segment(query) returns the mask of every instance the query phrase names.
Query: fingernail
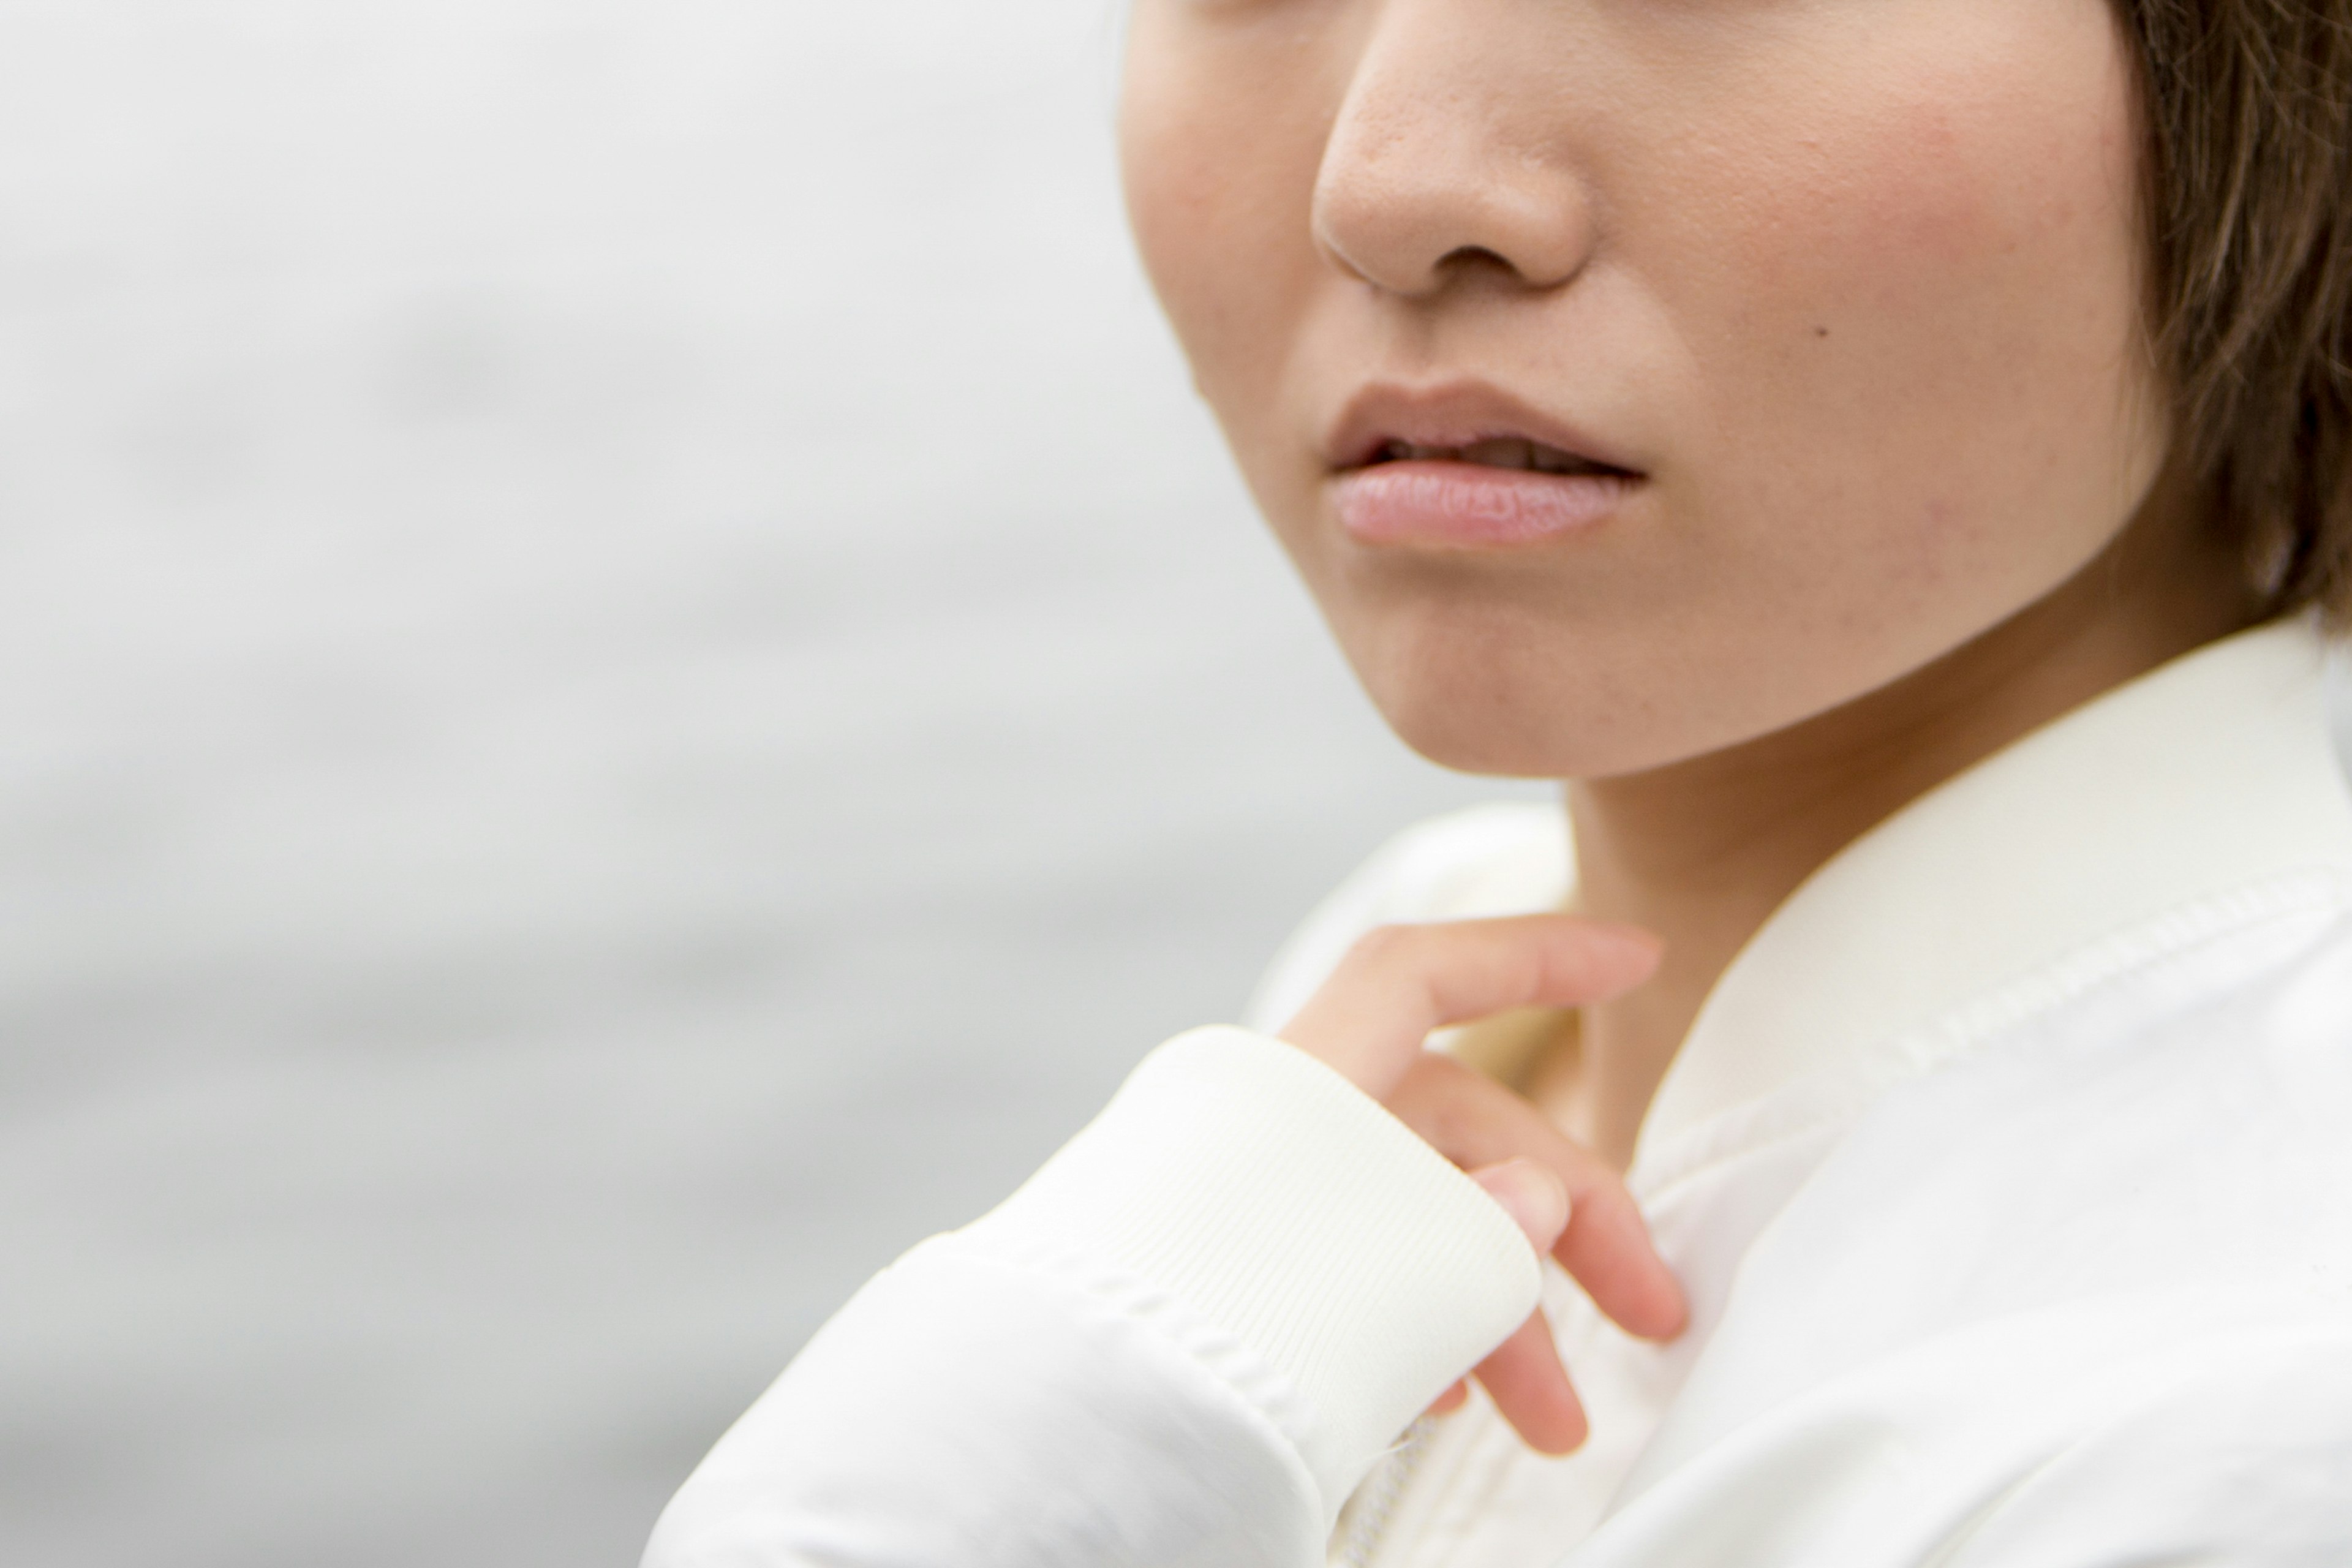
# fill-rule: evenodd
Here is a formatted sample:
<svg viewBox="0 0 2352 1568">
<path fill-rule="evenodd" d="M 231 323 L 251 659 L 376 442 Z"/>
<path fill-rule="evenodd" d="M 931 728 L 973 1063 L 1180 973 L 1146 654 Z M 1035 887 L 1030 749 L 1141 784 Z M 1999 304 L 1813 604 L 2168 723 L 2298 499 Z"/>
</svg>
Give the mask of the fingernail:
<svg viewBox="0 0 2352 1568">
<path fill-rule="evenodd" d="M 1569 1215 L 1569 1197 L 1563 1183 L 1548 1169 L 1526 1158 L 1516 1158 L 1486 1173 L 1481 1183 L 1529 1236 L 1547 1247 L 1565 1227 Z"/>
</svg>

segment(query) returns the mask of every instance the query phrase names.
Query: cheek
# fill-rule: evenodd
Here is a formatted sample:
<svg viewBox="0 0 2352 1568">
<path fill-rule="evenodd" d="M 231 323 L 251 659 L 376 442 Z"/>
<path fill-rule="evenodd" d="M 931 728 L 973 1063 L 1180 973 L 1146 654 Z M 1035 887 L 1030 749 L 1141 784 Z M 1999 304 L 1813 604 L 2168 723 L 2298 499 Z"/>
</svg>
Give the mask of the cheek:
<svg viewBox="0 0 2352 1568">
<path fill-rule="evenodd" d="M 1254 13 L 1213 24 L 1165 15 L 1174 7 L 1144 0 L 1137 6 L 1119 114 L 1120 159 L 1129 224 L 1147 272 L 1204 394 L 1222 416 L 1232 399 L 1247 401 L 1279 372 L 1283 321 L 1294 318 L 1313 281 L 1314 253 L 1307 239 L 1307 211 L 1326 130 L 1315 58 L 1297 43 L 1265 37 L 1268 19 Z M 1228 435 L 1243 434 L 1229 416 Z"/>
<path fill-rule="evenodd" d="M 2004 0 L 1987 0 L 1966 40 L 1913 55 L 1896 49 L 1805 102 L 1756 105 L 1748 134 L 1712 138 L 1742 153 L 1685 164 L 1686 189 L 1661 210 L 1708 216 L 1677 240 L 1726 264 L 1686 270 L 1672 307 L 1708 393 L 1714 460 L 1696 477 L 1745 575 L 1866 591 L 1845 608 L 1851 617 L 1891 623 L 1933 606 L 1937 637 L 1972 630 L 1941 622 L 1996 619 L 2097 552 L 2153 474 L 2158 447 L 2138 335 L 2138 232 L 2132 182 L 2130 109 L 2118 37 L 2096 7 L 2074 28 L 2028 16 L 2003 17 Z M 1804 127 L 1801 136 L 1769 133 L 1772 122 Z"/>
<path fill-rule="evenodd" d="M 1119 136 L 1122 179 L 1130 229 L 1152 287 L 1189 349 L 1202 322 L 1214 317 L 1214 240 L 1227 192 L 1213 175 L 1215 164 L 1198 137 L 1187 133 L 1186 122 L 1160 100 L 1166 87 L 1155 82 L 1156 93 L 1129 87 L 1122 102 Z"/>
</svg>

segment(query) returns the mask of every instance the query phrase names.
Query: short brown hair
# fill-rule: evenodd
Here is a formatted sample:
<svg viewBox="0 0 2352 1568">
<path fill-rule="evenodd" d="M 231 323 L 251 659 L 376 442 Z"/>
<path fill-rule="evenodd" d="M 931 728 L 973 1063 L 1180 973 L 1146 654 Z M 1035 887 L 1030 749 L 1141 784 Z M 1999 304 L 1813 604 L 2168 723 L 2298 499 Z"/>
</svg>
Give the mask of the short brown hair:
<svg viewBox="0 0 2352 1568">
<path fill-rule="evenodd" d="M 2275 615 L 2316 604 L 2334 628 L 2352 628 L 2352 0 L 2118 0 L 2140 51 L 2149 140 L 2156 347 L 2175 391 L 2184 455 L 2219 518 L 2242 537 L 2253 582 Z"/>
</svg>

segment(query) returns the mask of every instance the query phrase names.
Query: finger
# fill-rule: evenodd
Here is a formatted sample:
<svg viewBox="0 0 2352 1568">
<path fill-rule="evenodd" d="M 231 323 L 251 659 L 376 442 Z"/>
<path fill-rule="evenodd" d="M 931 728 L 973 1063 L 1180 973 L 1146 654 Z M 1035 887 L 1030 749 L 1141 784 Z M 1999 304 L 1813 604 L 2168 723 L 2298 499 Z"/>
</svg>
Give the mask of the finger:
<svg viewBox="0 0 2352 1568">
<path fill-rule="evenodd" d="M 1657 1251 L 1643 1214 L 1629 1191 L 1612 1173 L 1611 1180 L 1584 1191 L 1583 1199 L 1551 1254 L 1606 1315 L 1635 1337 L 1662 1342 L 1676 1338 L 1688 1324 L 1688 1307 L 1678 1280 Z"/>
<path fill-rule="evenodd" d="M 1515 1219 L 1538 1253 L 1549 1252 L 1570 1219 L 1570 1196 L 1564 1182 L 1551 1171 L 1529 1157 L 1513 1156 L 1470 1172 L 1471 1177 Z"/>
<path fill-rule="evenodd" d="M 1462 1407 L 1467 1402 L 1469 1395 L 1469 1384 L 1466 1379 L 1458 1379 L 1428 1407 L 1428 1414 L 1439 1416 L 1449 1415 Z"/>
<path fill-rule="evenodd" d="M 1557 913 L 1377 928 L 1358 941 L 1329 977 L 1278 1034 L 1332 1066 L 1376 1098 L 1384 1099 L 1409 1068 L 1432 1029 L 1527 1005 L 1572 1005 L 1613 996 L 1646 979 L 1658 962 L 1661 944 L 1647 932 Z"/>
<path fill-rule="evenodd" d="M 1423 1051 L 1389 1100 L 1389 1109 L 1450 1160 L 1474 1172 L 1517 1159 L 1531 1160 L 1560 1182 L 1568 1197 L 1567 1228 L 1538 1249 L 1550 1252 L 1607 1316 L 1638 1337 L 1664 1340 L 1681 1332 L 1688 1315 L 1679 1283 L 1656 1250 L 1638 1205 L 1614 1168 L 1568 1137 L 1524 1098 L 1465 1064 L 1440 1053 Z"/>
<path fill-rule="evenodd" d="M 1586 1419 L 1559 1357 L 1548 1323 L 1538 1311 L 1479 1365 L 1477 1375 L 1496 1399 L 1497 1408 L 1532 1447 L 1546 1453 L 1567 1453 L 1583 1441 Z M 1569 1195 L 1559 1178 L 1539 1163 L 1522 1156 L 1469 1173 L 1514 1218 L 1539 1254 L 1552 1247 L 1570 1219 Z"/>
<path fill-rule="evenodd" d="M 1498 1411 L 1532 1448 L 1549 1455 L 1568 1454 L 1582 1445 L 1589 1432 L 1588 1419 L 1559 1356 L 1549 1325 L 1538 1310 L 1481 1363 L 1475 1373 L 1492 1396 Z"/>
</svg>

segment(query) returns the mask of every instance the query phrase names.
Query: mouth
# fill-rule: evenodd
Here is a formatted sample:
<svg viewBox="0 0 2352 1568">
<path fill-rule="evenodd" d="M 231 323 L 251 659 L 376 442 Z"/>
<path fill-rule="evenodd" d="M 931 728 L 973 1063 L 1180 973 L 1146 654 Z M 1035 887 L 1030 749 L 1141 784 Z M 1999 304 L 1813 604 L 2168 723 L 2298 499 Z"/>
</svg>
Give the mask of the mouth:
<svg viewBox="0 0 2352 1568">
<path fill-rule="evenodd" d="M 1347 467 L 1360 469 L 1395 462 L 1444 462 L 1506 470 L 1569 476 L 1592 476 L 1631 479 L 1641 477 L 1635 471 L 1590 458 L 1576 451 L 1518 436 L 1486 437 L 1459 447 L 1426 444 L 1393 437 L 1380 438 L 1360 461 Z"/>
<path fill-rule="evenodd" d="M 1411 550 L 1485 551 L 1545 545 L 1591 533 L 1621 510 L 1649 477 L 1608 443 L 1487 383 L 1457 381 L 1423 388 L 1375 383 L 1350 402 L 1322 443 L 1336 521 L 1358 544 Z"/>
<path fill-rule="evenodd" d="M 1645 478 L 1630 453 L 1583 425 L 1484 380 L 1457 376 L 1432 383 L 1373 381 L 1360 387 L 1325 429 L 1318 449 L 1329 472 L 1345 473 L 1398 462 L 1429 462 L 1570 477 Z"/>
</svg>

